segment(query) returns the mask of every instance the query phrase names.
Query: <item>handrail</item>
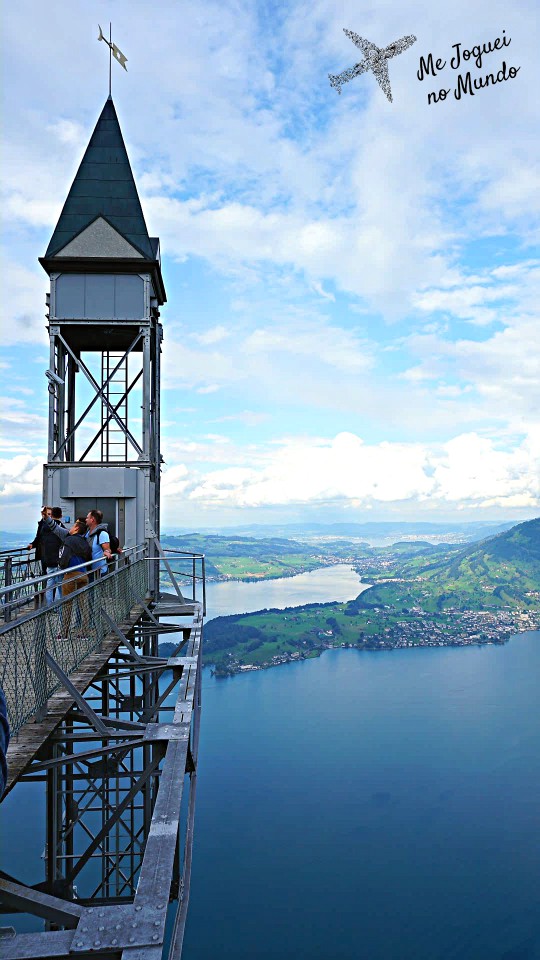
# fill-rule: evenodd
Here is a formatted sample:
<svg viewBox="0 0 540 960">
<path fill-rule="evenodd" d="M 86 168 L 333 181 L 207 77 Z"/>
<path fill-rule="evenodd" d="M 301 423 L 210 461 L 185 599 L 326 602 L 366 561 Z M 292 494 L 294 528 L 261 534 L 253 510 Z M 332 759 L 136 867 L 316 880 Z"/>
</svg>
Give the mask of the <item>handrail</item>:
<svg viewBox="0 0 540 960">
<path fill-rule="evenodd" d="M 18 547 L 4 550 L 0 550 L 0 563 L 3 559 L 7 559 L 9 556 L 13 556 L 16 554 L 28 554 L 35 550 L 36 548 L 32 546 L 28 547 Z"/>
<path fill-rule="evenodd" d="M 3 611 L 4 622 L 9 622 L 14 614 L 32 600 L 38 605 L 51 581 L 61 578 L 66 572 L 79 571 L 81 575 L 86 572 L 90 573 L 97 568 L 98 560 L 93 559 L 79 565 L 60 570 L 55 573 L 50 572 L 13 581 L 10 576 L 10 582 L 0 588 L 0 607 Z M 146 544 L 126 548 L 118 558 L 119 568 L 143 556 L 146 550 Z M 58 582 L 55 586 L 60 586 Z"/>
<path fill-rule="evenodd" d="M 39 589 L 58 574 L 48 574 L 2 588 L 0 594 L 5 623 L 0 625 L 0 682 L 6 694 L 13 732 L 17 730 L 40 710 L 57 685 L 57 679 L 52 676 L 43 659 L 48 651 L 68 676 L 89 653 L 97 649 L 110 628 L 111 619 L 118 623 L 126 616 L 135 603 L 153 596 L 159 610 L 161 597 L 164 603 L 160 616 L 171 616 L 168 595 L 156 594 L 151 571 L 158 558 L 163 564 L 163 557 L 156 558 L 148 554 L 150 544 L 146 542 L 126 550 L 113 570 L 48 605 L 43 605 L 37 609 L 22 609 L 33 597 L 27 592 Z M 192 585 L 192 597 L 185 596 L 185 605 L 198 604 L 204 616 L 206 604 L 205 573 L 205 557 L 201 554 L 192 554 L 182 551 L 182 561 L 188 560 L 193 568 L 182 573 Z M 68 569 L 81 571 L 95 564 L 96 560 Z M 176 576 L 169 566 L 167 572 L 167 578 Z M 196 563 L 201 565 L 202 575 L 196 573 Z M 202 598 L 196 599 L 202 582 Z M 17 609 L 18 615 L 12 618 L 11 613 Z"/>
<path fill-rule="evenodd" d="M 51 672 L 45 661 L 49 652 L 67 675 L 74 671 L 90 653 L 99 649 L 105 637 L 110 631 L 110 623 L 105 613 L 119 623 L 128 616 L 134 605 L 148 596 L 149 568 L 145 557 L 141 555 L 135 560 L 75 591 L 70 595 L 0 626 L 0 683 L 5 693 L 11 730 L 14 735 L 28 719 L 38 713 L 58 686 L 59 681 Z"/>
<path fill-rule="evenodd" d="M 62 576 L 67 572 L 89 573 L 95 570 L 99 562 L 94 559 L 54 573 L 50 571 L 44 574 L 26 576 L 26 573 L 35 574 L 31 569 L 32 565 L 40 561 L 25 560 L 14 566 L 19 573 L 19 578 L 14 580 L 11 574 L 10 556 L 4 562 L 5 571 L 9 566 L 9 581 L 6 576 L 5 586 L 0 586 L 0 608 L 5 623 L 11 623 L 14 617 L 26 616 L 20 611 L 33 601 L 36 607 L 42 606 L 46 589 L 53 583 L 55 588 L 60 587 Z M 205 554 L 176 550 L 165 547 L 163 551 L 175 568 L 171 573 L 185 583 L 192 584 L 193 600 L 198 591 L 196 587 L 202 583 L 202 608 L 206 608 Z M 163 556 L 156 555 L 154 550 L 148 553 L 149 543 L 145 542 L 131 547 L 126 547 L 116 558 L 115 568 L 106 575 L 117 572 L 126 565 L 143 557 L 149 562 L 158 563 L 164 587 L 170 580 L 168 572 L 163 569 Z M 187 563 L 190 569 L 177 569 L 175 565 Z M 201 572 L 196 572 L 199 565 Z M 56 600 L 55 605 L 62 602 Z"/>
<path fill-rule="evenodd" d="M 50 573 L 45 574 L 13 584 L 0 588 L 0 598 L 7 592 L 12 592 L 22 586 L 32 586 L 41 582 L 45 582 L 56 576 L 77 570 L 83 570 L 87 568 L 89 573 L 96 564 L 102 561 L 99 559 L 92 559 L 83 563 L 65 568 L 59 568 L 56 573 Z M 138 546 L 131 548 L 126 548 L 119 557 L 120 561 L 121 559 L 128 556 L 132 557 L 142 547 Z"/>
<path fill-rule="evenodd" d="M 172 553 L 179 554 L 191 557 L 200 558 L 202 559 L 206 554 L 196 553 L 192 551 L 183 551 L 168 547 L 161 544 L 162 548 L 164 552 L 168 553 Z"/>
</svg>

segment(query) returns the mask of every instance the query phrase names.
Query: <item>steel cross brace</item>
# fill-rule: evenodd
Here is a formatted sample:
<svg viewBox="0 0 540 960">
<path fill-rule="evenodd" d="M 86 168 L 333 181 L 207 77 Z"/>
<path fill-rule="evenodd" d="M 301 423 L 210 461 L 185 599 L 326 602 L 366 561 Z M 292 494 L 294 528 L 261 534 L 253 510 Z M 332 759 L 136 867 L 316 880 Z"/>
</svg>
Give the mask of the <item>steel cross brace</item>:
<svg viewBox="0 0 540 960">
<path fill-rule="evenodd" d="M 57 334 L 58 339 L 60 340 L 68 352 L 79 366 L 86 377 L 96 391 L 96 398 L 101 397 L 102 401 L 108 409 L 111 416 L 117 423 L 121 430 L 126 436 L 140 457 L 144 456 L 143 451 L 127 427 L 122 421 L 105 395 L 104 392 L 81 359 L 77 357 L 69 345 L 64 339 L 61 334 Z"/>
<path fill-rule="evenodd" d="M 175 723 L 150 723 L 146 724 L 142 737 L 140 731 L 133 731 L 132 739 L 75 753 L 63 754 L 59 757 L 38 763 L 30 767 L 28 772 L 29 776 L 56 767 L 74 763 L 107 754 L 111 754 L 120 751 L 127 751 L 142 746 L 146 743 L 161 740 L 165 741 L 179 739 L 185 739 L 185 732 L 182 724 Z M 116 733 L 104 734 L 110 738 L 120 735 Z M 56 742 L 62 742 L 59 736 Z M 124 731 L 123 736 L 128 735 Z M 93 739 L 97 738 L 94 733 Z"/>
<path fill-rule="evenodd" d="M 57 459 L 61 453 L 75 434 L 77 430 L 88 414 L 99 397 L 97 392 L 79 419 L 56 452 L 54 459 Z M 130 354 L 144 334 L 141 330 L 135 338 L 125 353 L 120 359 L 118 363 L 102 386 L 102 390 L 106 387 L 115 375 L 123 362 Z M 97 440 L 97 436 L 92 444 Z"/>
<path fill-rule="evenodd" d="M 146 739 L 137 734 L 133 739 L 114 744 L 110 743 L 106 746 L 92 749 L 75 753 L 66 753 L 57 758 L 40 762 L 35 765 L 30 767 L 28 772 L 31 777 L 37 773 L 57 767 L 75 763 L 91 758 L 122 751 L 130 750 L 140 746 L 144 745 Z"/>
<path fill-rule="evenodd" d="M 148 532 L 153 539 L 157 550 L 165 565 L 170 578 L 176 592 L 182 604 L 186 602 L 178 584 L 169 562 L 164 552 L 160 542 L 154 530 L 151 527 Z"/>
<path fill-rule="evenodd" d="M 158 754 L 149 764 L 138 779 L 134 782 L 131 788 L 95 837 L 84 853 L 70 871 L 66 879 L 70 884 L 80 872 L 93 854 L 98 848 L 113 826 L 121 817 L 125 810 L 139 791 L 155 772 L 161 762 L 162 756 Z"/>
<path fill-rule="evenodd" d="M 107 418 L 88 446 L 86 448 L 79 459 L 82 462 L 95 444 L 107 428 L 112 418 L 110 413 Z M 143 375 L 143 370 L 140 370 L 137 374 L 128 388 L 121 397 L 114 407 L 114 411 L 116 414 L 118 410 L 126 400 L 132 390 Z M 102 387 L 104 388 L 111 378 L 110 376 Z"/>
<path fill-rule="evenodd" d="M 85 910 L 75 902 L 69 902 L 23 885 L 3 875 L 0 879 L 0 901 L 4 907 L 13 912 L 27 912 L 51 922 L 70 928 L 75 928 Z"/>
<path fill-rule="evenodd" d="M 108 623 L 111 629 L 126 647 L 132 656 L 137 662 L 141 662 L 143 658 L 136 650 L 115 622 L 104 609 L 102 611 L 102 615 Z"/>
<path fill-rule="evenodd" d="M 160 633 L 170 632 L 174 633 L 182 631 L 190 630 L 191 628 L 184 624 L 163 624 L 156 618 L 141 598 L 137 602 L 143 609 L 145 613 L 150 620 L 152 624 L 145 624 L 144 622 L 137 624 L 137 632 Z"/>
<path fill-rule="evenodd" d="M 47 665 L 55 674 L 69 693 L 83 714 L 87 718 L 98 734 L 107 736 L 107 729 L 101 718 L 95 713 L 88 703 L 71 682 L 67 676 L 50 654 L 46 651 L 45 658 Z"/>
</svg>

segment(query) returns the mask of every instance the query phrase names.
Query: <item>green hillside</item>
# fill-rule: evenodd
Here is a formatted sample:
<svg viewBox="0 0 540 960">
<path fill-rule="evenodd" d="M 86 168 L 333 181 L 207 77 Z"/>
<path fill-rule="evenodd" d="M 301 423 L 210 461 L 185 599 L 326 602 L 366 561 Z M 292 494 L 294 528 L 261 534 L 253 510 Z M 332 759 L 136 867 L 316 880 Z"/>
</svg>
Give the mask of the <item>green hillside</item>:
<svg viewBox="0 0 540 960">
<path fill-rule="evenodd" d="M 538 603 L 534 594 L 540 591 L 540 518 L 521 524 L 495 536 L 470 546 L 449 552 L 425 553 L 398 561 L 390 574 L 396 582 L 382 583 L 367 593 L 363 599 L 365 604 L 375 605 L 379 602 L 392 602 L 406 593 L 410 601 L 421 605 L 426 612 L 451 608 L 464 609 L 488 609 L 509 606 L 525 609 Z"/>
<path fill-rule="evenodd" d="M 190 535 L 161 537 L 163 546 L 177 550 L 206 554 L 206 576 L 213 579 L 257 580 L 286 577 L 309 571 L 350 556 L 361 556 L 370 550 L 343 542 L 321 545 L 307 544 L 276 537 L 267 539 L 198 534 L 194 533 Z"/>
</svg>

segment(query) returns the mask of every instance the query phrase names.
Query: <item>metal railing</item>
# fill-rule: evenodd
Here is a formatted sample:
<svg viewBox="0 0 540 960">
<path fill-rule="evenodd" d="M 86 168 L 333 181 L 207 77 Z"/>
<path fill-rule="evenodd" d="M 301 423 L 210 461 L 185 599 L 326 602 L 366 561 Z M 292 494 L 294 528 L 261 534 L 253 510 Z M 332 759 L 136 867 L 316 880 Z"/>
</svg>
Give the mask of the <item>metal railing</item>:
<svg viewBox="0 0 540 960">
<path fill-rule="evenodd" d="M 15 585 L 23 587 L 23 594 L 29 599 L 34 600 L 36 607 L 40 601 L 40 594 L 28 585 L 29 581 L 42 575 L 42 563 L 36 556 L 34 548 L 19 548 L 12 550 L 0 551 L 0 589 Z"/>
<path fill-rule="evenodd" d="M 41 711 L 47 700 L 61 683 L 47 664 L 45 655 L 49 653 L 67 675 L 71 674 L 90 653 L 98 649 L 111 628 L 106 615 L 118 623 L 127 617 L 135 603 L 147 596 L 149 577 L 148 558 L 140 551 L 136 558 L 126 562 L 117 570 L 45 607 L 0 627 L 0 682 L 5 694 L 11 731 L 14 736 L 26 722 Z"/>
<path fill-rule="evenodd" d="M 5 622 L 9 622 L 25 613 L 44 604 L 47 588 L 60 591 L 60 585 L 63 575 L 68 571 L 58 569 L 57 573 L 42 574 L 41 561 L 31 557 L 21 558 L 22 550 L 0 553 L 0 569 L 2 569 L 4 580 L 0 587 L 0 603 L 1 613 Z M 137 558 L 142 550 L 146 550 L 146 546 L 136 546 L 125 550 L 109 564 L 111 571 Z M 68 569 L 79 570 L 81 574 L 90 574 L 96 566 L 96 560 L 92 560 Z"/>
<path fill-rule="evenodd" d="M 55 579 L 59 588 L 67 571 L 21 579 L 0 587 L 0 607 L 3 612 L 4 624 L 0 626 L 0 684 L 5 693 L 11 730 L 13 735 L 32 717 L 39 715 L 47 700 L 59 685 L 57 677 L 45 663 L 48 652 L 67 675 L 74 671 L 91 652 L 98 649 L 111 628 L 109 618 L 118 624 L 125 619 L 135 604 L 148 596 L 151 581 L 150 566 L 159 562 L 160 591 L 170 588 L 180 602 L 201 604 L 204 616 L 206 599 L 204 555 L 164 549 L 157 540 L 127 549 L 114 561 L 115 567 L 108 574 L 48 605 L 43 604 L 46 589 Z M 69 574 L 78 573 L 83 577 L 95 564 L 95 560 L 69 569 Z M 36 596 L 41 602 L 37 609 L 33 609 Z M 165 602 L 171 595 L 165 593 Z"/>
<path fill-rule="evenodd" d="M 160 560 L 160 588 L 164 590 L 176 589 L 174 581 L 180 588 L 186 599 L 202 603 L 202 615 L 206 616 L 206 597 L 205 558 L 204 554 L 181 551 L 159 545 L 159 555 L 154 555 L 151 559 Z"/>
</svg>

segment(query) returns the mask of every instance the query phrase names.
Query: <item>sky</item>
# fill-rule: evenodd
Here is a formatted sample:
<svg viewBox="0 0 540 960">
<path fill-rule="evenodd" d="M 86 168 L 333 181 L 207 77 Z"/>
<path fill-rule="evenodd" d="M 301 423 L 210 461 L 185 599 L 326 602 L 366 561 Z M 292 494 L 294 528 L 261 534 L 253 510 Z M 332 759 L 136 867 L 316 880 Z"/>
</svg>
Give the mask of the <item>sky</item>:
<svg viewBox="0 0 540 960">
<path fill-rule="evenodd" d="M 96 37 L 113 20 L 113 39 L 127 58 L 127 73 L 113 61 L 113 97 L 151 236 L 160 236 L 168 303 L 162 310 L 164 335 L 162 528 L 198 528 L 272 522 L 402 520 L 524 520 L 540 514 L 540 372 L 538 215 L 540 206 L 538 15 L 535 0 L 455 0 L 355 2 L 163 1 L 156 8 L 139 0 L 102 2 L 20 0 L 6 15 L 3 39 L 5 145 L 2 158 L 4 299 L 0 473 L 1 528 L 30 529 L 41 505 L 42 466 L 46 453 L 48 339 L 44 317 L 47 277 L 36 259 L 43 255 L 108 92 L 108 50 Z M 363 59 L 343 29 L 349 29 L 382 47 L 407 34 L 418 38 L 408 50 L 388 61 L 393 100 L 390 104 L 371 71 L 354 78 L 337 94 L 327 79 Z M 468 72 L 479 85 L 457 99 L 453 92 Z M 420 59 L 432 53 L 435 74 L 419 79 Z"/>
</svg>

